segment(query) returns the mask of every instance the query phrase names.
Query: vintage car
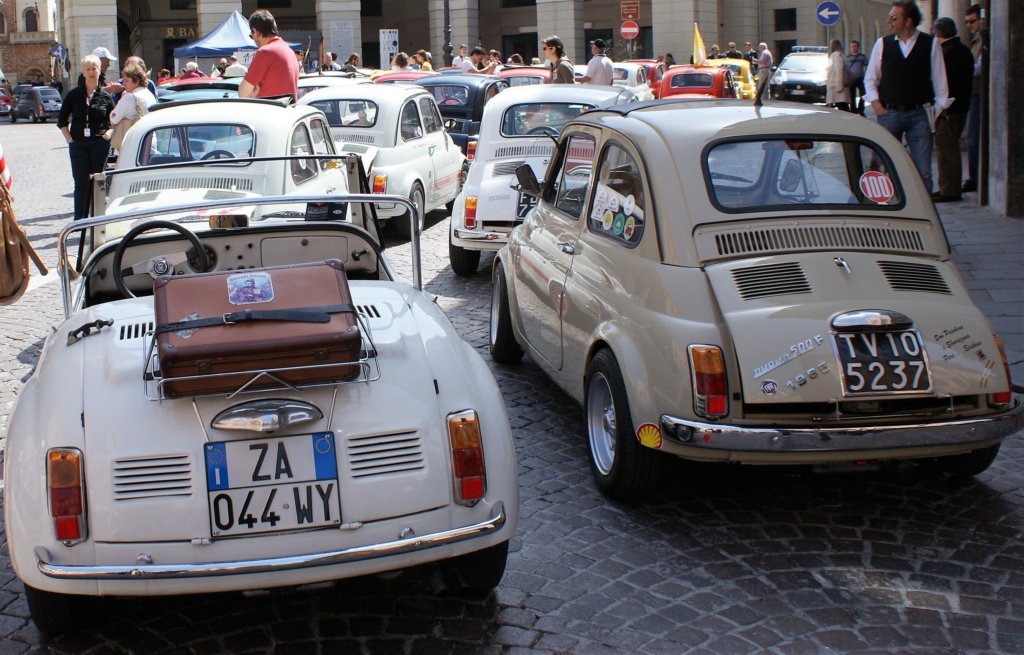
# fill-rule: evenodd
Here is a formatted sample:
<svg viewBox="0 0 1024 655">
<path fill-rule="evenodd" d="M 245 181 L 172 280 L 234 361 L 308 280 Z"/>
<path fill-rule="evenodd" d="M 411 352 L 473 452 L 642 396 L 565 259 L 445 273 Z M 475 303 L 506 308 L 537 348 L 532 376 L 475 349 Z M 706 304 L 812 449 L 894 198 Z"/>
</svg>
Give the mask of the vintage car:
<svg viewBox="0 0 1024 655">
<path fill-rule="evenodd" d="M 0 115 L 9 115 L 11 110 L 12 98 L 10 94 L 7 90 L 0 87 Z"/>
<path fill-rule="evenodd" d="M 507 81 L 511 87 L 548 84 L 550 78 L 550 68 L 545 66 L 521 66 L 509 65 L 501 68 L 497 75 Z"/>
<path fill-rule="evenodd" d="M 334 155 L 336 151 L 325 116 L 314 107 L 290 105 L 283 101 L 233 98 L 156 105 L 127 131 L 115 169 L 95 176 L 92 215 L 192 201 L 286 194 L 342 194 L 348 191 L 346 172 L 312 159 L 282 159 L 302 155 Z M 263 161 L 236 161 L 254 157 L 268 159 Z"/>
<path fill-rule="evenodd" d="M 540 183 L 529 165 L 517 169 L 521 192 L 538 198 L 538 204 L 514 230 L 493 263 L 490 351 L 497 363 L 515 363 L 525 351 L 563 389 L 582 404 L 591 471 L 600 489 L 612 498 L 639 495 L 655 487 L 667 453 L 691 460 L 760 464 L 842 466 L 902 459 L 923 459 L 956 474 L 978 474 L 992 463 L 1004 438 L 1022 428 L 1022 401 L 1012 393 L 1006 357 L 986 318 L 973 303 L 952 261 L 943 226 L 906 150 L 879 125 L 850 114 L 788 104 L 757 106 L 745 101 L 658 102 L 583 113 L 562 129 L 557 149 Z"/>
<path fill-rule="evenodd" d="M 415 240 L 413 285 L 397 280 L 384 254 L 371 212 L 353 212 L 353 221 L 311 220 L 288 209 L 297 197 L 267 196 L 136 210 L 72 222 L 60 234 L 60 261 L 67 262 L 69 242 L 122 221 L 132 229 L 89 250 L 77 279 L 61 269 L 64 319 L 46 339 L 38 366 L 22 388 L 7 432 L 4 462 L 4 529 L 11 566 L 26 588 L 28 610 L 40 631 L 63 632 L 88 619 L 92 597 L 181 595 L 293 586 L 394 571 L 435 561 L 471 588 L 490 589 L 500 582 L 518 514 L 516 454 L 502 396 L 484 360 L 460 336 L 422 285 Z M 312 210 L 325 203 L 387 200 L 402 205 L 404 197 L 302 195 Z"/>
<path fill-rule="evenodd" d="M 664 64 L 655 59 L 628 59 L 625 63 L 634 63 L 642 66 L 645 70 L 647 80 L 651 90 L 652 96 L 656 99 L 660 97 L 661 83 L 665 69 Z"/>
<path fill-rule="evenodd" d="M 787 54 L 769 79 L 769 94 L 772 99 L 822 104 L 827 100 L 827 80 L 828 52 L 802 49 Z"/>
<path fill-rule="evenodd" d="M 409 84 L 360 84 L 320 89 L 309 93 L 299 100 L 299 105 L 310 105 L 325 112 L 338 152 L 359 154 L 370 177 L 372 192 L 405 196 L 418 208 L 421 221 L 425 213 L 450 204 L 458 193 L 465 156 L 446 131 L 435 98 L 426 88 Z M 389 220 L 405 216 L 403 206 L 383 204 L 376 209 L 381 219 Z M 395 230 L 400 237 L 408 238 L 408 220 L 394 220 Z"/>
<path fill-rule="evenodd" d="M 727 67 L 717 67 L 713 65 L 696 66 L 688 65 L 678 65 L 669 68 L 664 74 L 659 98 L 663 99 L 675 96 L 733 99 L 739 97 L 739 91 L 733 80 L 732 71 Z"/>
<path fill-rule="evenodd" d="M 45 122 L 49 119 L 57 120 L 62 104 L 61 94 L 55 88 L 44 86 L 31 86 L 17 91 L 13 97 L 9 115 L 10 123 L 15 123 L 21 118 L 29 119 L 32 123 Z"/>
<path fill-rule="evenodd" d="M 467 74 L 453 74 L 425 77 L 413 83 L 427 88 L 434 96 L 448 133 L 456 144 L 460 147 L 467 160 L 463 170 L 463 181 L 468 170 L 468 163 L 474 158 L 483 111 L 486 103 L 503 90 L 509 88 L 508 82 L 496 76 Z"/>
<path fill-rule="evenodd" d="M 336 86 L 344 86 L 353 84 L 370 83 L 369 77 L 353 73 L 313 73 L 315 74 L 304 75 L 299 78 L 297 85 L 299 98 L 311 91 L 327 87 Z"/>
<path fill-rule="evenodd" d="M 519 87 L 506 90 L 489 102 L 485 109 L 480 130 L 480 145 L 462 190 L 451 210 L 449 255 L 452 270 L 459 276 L 472 275 L 478 268 L 481 251 L 495 251 L 501 248 L 512 228 L 522 222 L 535 200 L 511 189 L 516 168 L 524 164 L 534 167 L 539 174 L 543 172 L 552 154 L 554 140 L 562 126 L 582 112 L 598 107 L 636 101 L 632 93 L 620 87 L 585 85 L 545 85 Z"/>
<path fill-rule="evenodd" d="M 435 72 L 429 71 L 409 70 L 411 71 L 387 71 L 371 76 L 371 80 L 378 84 L 397 84 L 404 85 L 411 84 L 415 81 L 427 77 L 437 75 Z"/>
<path fill-rule="evenodd" d="M 613 86 L 627 89 L 634 94 L 638 101 L 650 100 L 654 97 L 647 79 L 645 67 L 638 64 L 621 62 L 613 62 Z M 575 64 L 574 69 L 574 75 L 578 82 L 580 78 L 585 76 L 587 68 L 586 64 Z"/>
<path fill-rule="evenodd" d="M 718 59 L 708 60 L 707 64 L 713 66 L 729 68 L 732 74 L 732 78 L 741 99 L 746 99 L 753 100 L 756 94 L 756 84 L 753 76 L 750 70 L 750 61 L 743 59 L 724 58 L 726 59 Z"/>
<path fill-rule="evenodd" d="M 234 98 L 238 97 L 238 89 L 243 77 L 222 78 L 198 77 L 180 80 L 173 84 L 163 85 L 157 89 L 157 97 L 160 102 L 172 102 Z"/>
</svg>

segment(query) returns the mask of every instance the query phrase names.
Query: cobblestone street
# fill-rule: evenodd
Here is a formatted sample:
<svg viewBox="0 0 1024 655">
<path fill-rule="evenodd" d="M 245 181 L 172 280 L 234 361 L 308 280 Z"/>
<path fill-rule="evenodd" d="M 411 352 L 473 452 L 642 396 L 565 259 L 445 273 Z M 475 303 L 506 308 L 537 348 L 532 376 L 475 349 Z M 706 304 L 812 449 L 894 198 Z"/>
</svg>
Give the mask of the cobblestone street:
<svg viewBox="0 0 1024 655">
<path fill-rule="evenodd" d="M 504 394 L 518 455 L 522 515 L 502 585 L 486 598 L 459 590 L 450 570 L 433 566 L 393 575 L 350 580 L 309 589 L 160 599 L 106 599 L 96 604 L 93 631 L 53 639 L 40 634 L 29 619 L 22 586 L 0 553 L 0 653 L 437 653 L 1024 653 L 1024 441 L 1020 432 L 1007 439 L 993 467 L 975 479 L 950 479 L 921 463 L 842 471 L 674 463 L 667 486 L 647 500 L 630 504 L 609 501 L 597 491 L 588 468 L 582 411 L 527 358 L 517 367 L 491 363 L 487 343 L 491 288 L 488 255 L 473 278 L 457 278 L 448 266 L 448 221 L 444 213 L 431 213 L 423 241 L 424 283 L 465 339 L 489 362 Z M 941 208 L 957 261 L 977 301 L 1006 341 L 1017 384 L 1024 382 L 1024 283 L 1019 258 L 1024 239 L 1024 221 L 997 217 L 975 207 L 972 200 Z M 71 215 L 71 179 L 66 148 L 54 124 L 0 125 L 0 141 L 13 174 L 16 215 L 49 266 L 56 262 L 55 234 Z M 7 421 L 19 388 L 37 360 L 43 337 L 61 314 L 57 282 L 42 283 L 34 272 L 34 286 L 16 305 L 0 308 L 0 437 L 6 438 Z M 409 271 L 408 243 L 388 249 L 392 264 L 403 274 Z"/>
</svg>

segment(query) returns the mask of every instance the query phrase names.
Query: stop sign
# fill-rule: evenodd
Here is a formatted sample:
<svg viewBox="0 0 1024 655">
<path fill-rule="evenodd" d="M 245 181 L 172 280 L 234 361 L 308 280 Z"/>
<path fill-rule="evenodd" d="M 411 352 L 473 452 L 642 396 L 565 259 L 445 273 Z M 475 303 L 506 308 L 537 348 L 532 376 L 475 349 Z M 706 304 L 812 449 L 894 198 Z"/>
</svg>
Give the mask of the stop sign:
<svg viewBox="0 0 1024 655">
<path fill-rule="evenodd" d="M 635 21 L 627 20 L 622 23 L 620 30 L 622 37 L 628 40 L 631 40 L 637 37 L 639 33 L 639 26 Z"/>
</svg>

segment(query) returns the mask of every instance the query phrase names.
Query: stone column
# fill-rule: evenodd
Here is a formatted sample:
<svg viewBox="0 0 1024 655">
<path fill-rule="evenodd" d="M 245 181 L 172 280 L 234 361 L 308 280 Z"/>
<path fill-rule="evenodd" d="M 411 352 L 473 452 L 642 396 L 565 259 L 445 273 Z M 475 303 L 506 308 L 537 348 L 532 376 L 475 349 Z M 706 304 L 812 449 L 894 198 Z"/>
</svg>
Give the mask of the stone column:
<svg viewBox="0 0 1024 655">
<path fill-rule="evenodd" d="M 479 43 L 479 5 L 478 0 L 449 0 L 452 31 L 453 56 L 458 55 L 459 46 L 464 43 L 468 45 L 470 50 Z M 444 43 L 443 24 L 443 0 L 436 0 L 429 6 L 430 22 L 430 36 L 429 41 L 432 47 L 433 63 L 435 69 L 443 66 L 443 49 Z"/>
<path fill-rule="evenodd" d="M 198 37 L 204 36 L 215 28 L 234 11 L 242 12 L 242 5 L 240 0 L 197 0 L 197 19 Z"/>
<path fill-rule="evenodd" d="M 698 0 L 651 0 L 651 23 L 653 27 L 653 38 L 654 56 L 672 53 L 677 63 L 683 64 L 688 63 L 693 52 L 693 25 L 697 18 L 697 11 Z M 713 25 L 706 25 L 702 22 L 700 27 L 705 46 L 709 50 L 717 35 L 717 29 L 712 30 Z"/>
<path fill-rule="evenodd" d="M 89 54 L 98 46 L 106 47 L 120 58 L 116 26 L 117 8 L 115 0 L 66 0 L 63 4 L 63 32 L 71 63 L 71 80 L 76 80 L 79 73 L 79 62 L 83 56 Z"/>
<path fill-rule="evenodd" d="M 446 29 L 444 11 L 444 0 L 430 0 L 428 7 L 429 25 L 428 49 L 432 56 L 432 66 L 436 70 L 445 65 L 444 57 L 445 53 L 444 48 L 446 41 Z M 452 43 L 452 57 L 458 55 L 458 45 L 466 41 L 457 41 L 453 24 L 451 37 Z M 455 19 L 454 2 L 449 1 L 449 23 L 454 23 Z M 479 34 L 478 25 L 474 24 L 474 31 Z"/>
<path fill-rule="evenodd" d="M 583 0 L 537 0 L 536 5 L 538 33 L 538 38 L 542 39 L 551 35 L 558 35 L 563 41 L 566 55 L 575 63 L 585 63 L 587 51 L 584 41 L 584 17 Z"/>
<path fill-rule="evenodd" d="M 318 25 L 323 37 L 323 52 L 337 52 L 339 60 L 342 65 L 353 52 L 359 54 L 361 61 L 365 62 L 365 55 L 362 51 L 362 38 L 360 8 L 360 0 L 316 0 L 315 7 Z"/>
</svg>

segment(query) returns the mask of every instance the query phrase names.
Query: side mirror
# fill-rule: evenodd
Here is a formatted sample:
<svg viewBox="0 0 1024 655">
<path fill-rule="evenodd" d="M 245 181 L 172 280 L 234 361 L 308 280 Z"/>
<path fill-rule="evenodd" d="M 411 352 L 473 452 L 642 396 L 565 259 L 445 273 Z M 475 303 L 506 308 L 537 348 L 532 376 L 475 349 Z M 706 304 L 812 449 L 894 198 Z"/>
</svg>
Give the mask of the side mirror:
<svg viewBox="0 0 1024 655">
<path fill-rule="evenodd" d="M 444 127 L 446 130 L 450 130 L 454 129 L 457 125 L 456 119 L 450 118 L 444 121 Z"/>
<path fill-rule="evenodd" d="M 540 185 L 534 174 L 530 164 L 521 164 L 515 171 L 517 184 L 512 187 L 530 197 L 539 198 L 541 193 Z"/>
</svg>

